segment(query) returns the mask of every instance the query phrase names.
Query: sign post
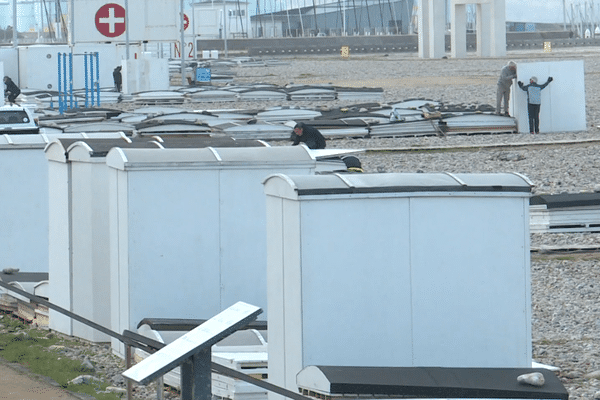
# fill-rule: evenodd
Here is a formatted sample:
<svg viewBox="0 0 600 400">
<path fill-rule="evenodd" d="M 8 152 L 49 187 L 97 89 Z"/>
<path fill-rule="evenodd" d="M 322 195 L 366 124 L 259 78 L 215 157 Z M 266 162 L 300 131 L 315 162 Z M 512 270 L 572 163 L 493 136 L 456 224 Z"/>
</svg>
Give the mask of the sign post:
<svg viewBox="0 0 600 400">
<path fill-rule="evenodd" d="M 136 382 L 145 385 L 160 377 L 177 366 L 181 366 L 181 400 L 211 400 L 211 346 L 253 321 L 263 312 L 261 308 L 242 302 L 238 302 L 233 305 L 137 364 L 124 372 L 123 376 Z"/>
</svg>

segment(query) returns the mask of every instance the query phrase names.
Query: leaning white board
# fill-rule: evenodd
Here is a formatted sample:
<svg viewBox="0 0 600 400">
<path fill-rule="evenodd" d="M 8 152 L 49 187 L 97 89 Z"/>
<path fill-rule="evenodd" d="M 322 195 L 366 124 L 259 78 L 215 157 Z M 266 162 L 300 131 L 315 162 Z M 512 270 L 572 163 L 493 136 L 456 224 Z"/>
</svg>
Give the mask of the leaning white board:
<svg viewBox="0 0 600 400">
<path fill-rule="evenodd" d="M 254 320 L 262 312 L 261 308 L 242 302 L 238 302 L 174 341 L 134 366 L 123 372 L 123 376 L 141 384 L 146 384 L 163 375 L 193 355 L 211 346 L 230 334 L 238 328 Z"/>
</svg>

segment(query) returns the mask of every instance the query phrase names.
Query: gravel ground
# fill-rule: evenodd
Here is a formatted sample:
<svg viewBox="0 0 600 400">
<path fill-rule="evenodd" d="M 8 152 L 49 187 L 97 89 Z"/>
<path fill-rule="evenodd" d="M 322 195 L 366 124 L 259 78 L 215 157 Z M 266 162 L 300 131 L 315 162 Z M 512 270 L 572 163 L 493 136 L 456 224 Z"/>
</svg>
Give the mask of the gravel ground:
<svg viewBox="0 0 600 400">
<path fill-rule="evenodd" d="M 456 173 L 499 172 L 518 172 L 530 178 L 534 184 L 533 193 L 571 193 L 600 190 L 598 177 L 600 141 L 600 80 L 598 70 L 600 63 L 600 48 L 556 49 L 552 53 L 510 52 L 506 58 L 482 59 L 471 57 L 464 59 L 421 60 L 415 55 L 353 55 L 347 60 L 331 57 L 302 57 L 283 59 L 287 65 L 253 68 L 236 68 L 237 82 L 288 84 L 329 83 L 340 86 L 383 87 L 385 103 L 392 103 L 413 98 L 425 98 L 449 104 L 495 104 L 495 85 L 500 68 L 510 60 L 518 62 L 551 60 L 584 59 L 585 69 L 587 131 L 581 132 L 532 135 L 509 134 L 391 139 L 345 139 L 328 141 L 328 148 L 381 149 L 420 149 L 430 147 L 470 147 L 459 151 L 418 152 L 396 151 L 370 151 L 360 155 L 365 172 L 435 172 L 444 171 Z M 559 375 L 573 399 L 600 399 L 600 255 L 575 253 L 561 256 L 542 254 L 533 255 L 531 261 L 533 354 L 533 360 L 561 368 Z M 591 233 L 571 234 L 532 234 L 531 246 L 560 245 L 600 245 L 600 235 Z M 81 343 L 82 347 L 94 347 L 95 356 L 89 360 L 109 376 L 115 386 L 123 386 L 119 373 L 124 369 L 106 347 Z M 336 107 L 349 105 L 334 101 L 326 103 L 312 102 L 296 103 L 301 107 Z M 137 399 L 156 398 L 152 388 L 137 387 L 136 394 Z M 235 104 L 239 108 L 266 108 L 283 104 L 255 103 Z M 82 351 L 76 348 L 62 350 L 82 359 Z M 555 144 L 564 141 L 581 142 L 576 144 Z M 505 147 L 487 148 L 491 145 L 505 145 Z M 537 145 L 523 147 L 523 143 Z M 221 108 L 232 108 L 229 103 Z M 290 145 L 279 142 L 272 145 Z"/>
</svg>

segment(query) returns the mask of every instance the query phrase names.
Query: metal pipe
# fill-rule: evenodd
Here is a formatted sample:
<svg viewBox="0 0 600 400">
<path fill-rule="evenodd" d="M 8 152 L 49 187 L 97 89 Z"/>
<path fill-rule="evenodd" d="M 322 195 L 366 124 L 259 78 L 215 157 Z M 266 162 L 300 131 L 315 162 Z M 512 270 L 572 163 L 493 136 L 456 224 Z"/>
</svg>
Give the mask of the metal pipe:
<svg viewBox="0 0 600 400">
<path fill-rule="evenodd" d="M 62 53 L 63 59 L 63 77 L 64 75 L 63 83 L 64 103 L 64 105 L 63 109 L 66 109 L 67 105 L 67 66 L 66 53 Z"/>
<path fill-rule="evenodd" d="M 94 91 L 93 86 L 94 88 L 94 82 L 93 75 L 94 65 L 93 54 L 91 53 L 89 54 L 90 58 L 90 79 L 92 91 L 91 92 L 91 106 L 94 106 L 94 100 L 95 102 L 94 95 Z"/>
<path fill-rule="evenodd" d="M 89 100 L 88 102 L 89 97 L 88 90 L 88 73 L 87 75 L 88 67 L 88 60 L 87 53 L 84 53 L 84 78 L 85 98 L 85 107 L 87 108 L 89 105 Z"/>
<path fill-rule="evenodd" d="M 100 80 L 99 69 L 99 52 L 95 52 L 94 54 L 96 58 L 96 79 L 95 83 L 97 98 L 97 106 L 100 106 L 100 85 L 99 78 Z"/>
<path fill-rule="evenodd" d="M 69 52 L 69 83 L 70 103 L 70 109 L 74 108 L 73 103 L 74 103 L 73 90 L 73 55 L 72 50 L 70 54 Z"/>
<path fill-rule="evenodd" d="M 61 80 L 62 76 L 61 71 L 61 53 L 59 52 L 57 57 L 58 63 L 57 61 L 58 69 L 58 101 L 59 113 L 62 114 L 63 112 L 62 98 L 61 91 Z"/>
</svg>

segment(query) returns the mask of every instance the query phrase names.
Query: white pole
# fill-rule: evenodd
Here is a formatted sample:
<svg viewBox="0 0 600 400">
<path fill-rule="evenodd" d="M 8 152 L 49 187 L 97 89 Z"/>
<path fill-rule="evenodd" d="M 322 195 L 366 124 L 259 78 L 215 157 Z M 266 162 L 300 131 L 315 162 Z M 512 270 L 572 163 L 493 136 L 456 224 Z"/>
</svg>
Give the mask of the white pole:
<svg viewBox="0 0 600 400">
<path fill-rule="evenodd" d="M 342 5 L 343 23 L 343 36 L 346 36 L 346 5 L 344 0 L 342 0 Z"/>
<path fill-rule="evenodd" d="M 301 9 L 299 2 L 298 0 L 298 13 L 300 21 L 301 29 L 300 36 L 304 37 L 304 28 Z"/>
<path fill-rule="evenodd" d="M 195 27 L 195 9 L 194 5 L 193 0 L 192 1 L 191 5 L 192 11 L 192 16 L 191 20 L 192 26 L 192 35 L 193 39 L 192 42 L 193 50 L 194 60 L 197 60 L 197 45 Z"/>
<path fill-rule="evenodd" d="M 185 50 L 184 26 L 185 21 L 184 18 L 184 1 L 180 0 L 180 19 L 181 27 L 180 25 L 181 33 L 181 45 L 180 49 L 181 61 L 181 75 L 182 85 L 184 86 L 186 85 L 185 68 L 184 56 Z"/>
<path fill-rule="evenodd" d="M 73 46 L 75 42 L 75 28 L 74 18 L 75 14 L 74 7 L 74 0 L 71 0 L 70 19 L 70 31 L 68 35 L 68 39 L 70 47 L 71 46 Z"/>
<path fill-rule="evenodd" d="M 18 44 L 17 25 L 17 1 L 13 0 L 13 48 L 17 48 Z"/>
<path fill-rule="evenodd" d="M 563 5 L 563 30 L 566 31 L 566 0 L 564 0 L 562 1 Z"/>
<path fill-rule="evenodd" d="M 224 57 L 228 59 L 227 35 L 227 30 L 228 16 L 226 6 L 226 0 L 223 0 L 223 29 L 224 49 Z"/>
<path fill-rule="evenodd" d="M 130 28 L 129 25 L 129 21 L 128 17 L 129 13 L 128 0 L 125 0 L 124 5 L 125 3 L 125 28 L 126 52 L 126 60 L 130 60 L 130 49 L 129 32 Z"/>
</svg>

